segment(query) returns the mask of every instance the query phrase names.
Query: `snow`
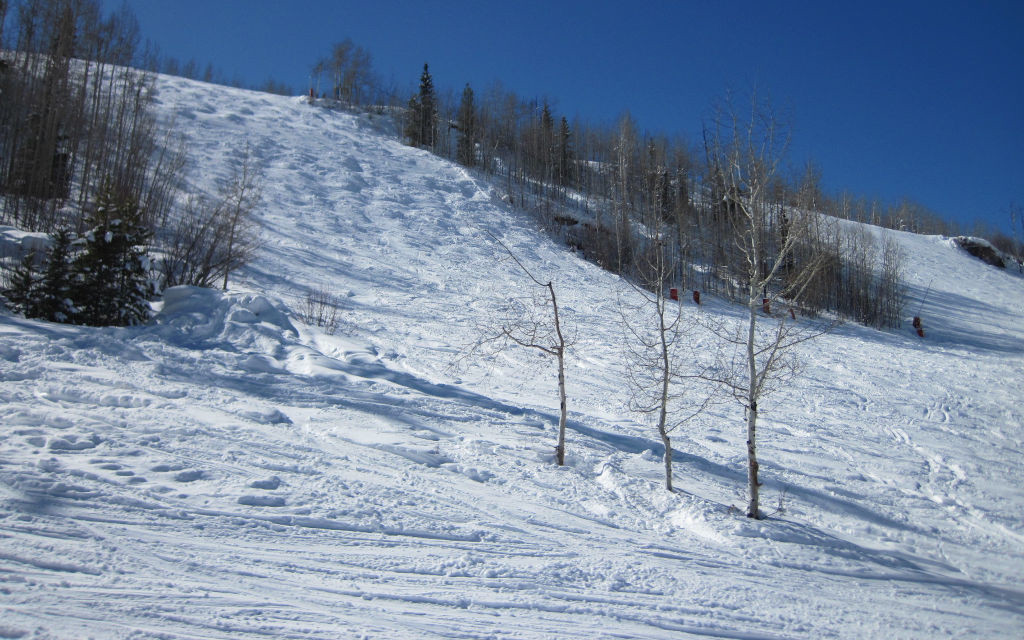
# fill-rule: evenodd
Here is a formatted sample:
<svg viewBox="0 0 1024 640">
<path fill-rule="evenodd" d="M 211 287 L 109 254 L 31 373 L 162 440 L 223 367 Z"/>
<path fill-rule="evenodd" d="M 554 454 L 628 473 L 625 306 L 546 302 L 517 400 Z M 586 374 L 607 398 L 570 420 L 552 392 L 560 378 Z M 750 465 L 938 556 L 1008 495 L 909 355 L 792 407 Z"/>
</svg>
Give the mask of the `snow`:
<svg viewBox="0 0 1024 640">
<path fill-rule="evenodd" d="M 28 232 L 8 226 L 0 226 L 0 258 L 10 261 L 15 257 L 29 251 L 44 252 L 49 246 L 49 237 L 42 233 Z"/>
<path fill-rule="evenodd" d="M 906 253 L 911 302 L 905 329 L 883 332 L 849 324 L 804 346 L 805 372 L 793 385 L 762 401 L 761 451 L 766 511 L 783 510 L 760 522 L 742 518 L 745 450 L 742 409 L 724 403 L 674 435 L 677 493 L 663 491 L 662 447 L 654 429 L 627 412 L 617 296 L 627 294 L 618 280 L 545 238 L 523 214 L 507 207 L 485 179 L 399 142 L 385 121 L 274 96 L 161 77 L 159 113 L 188 137 L 191 188 L 214 193 L 246 143 L 265 177 L 261 252 L 225 292 L 184 287 L 168 290 L 152 323 L 127 329 L 74 327 L 0 316 L 0 638 L 856 638 L 1015 638 L 1024 622 L 1024 457 L 1020 392 L 1024 359 L 1024 280 L 961 253 L 945 238 L 891 232 Z M 501 238 L 538 277 L 552 279 L 578 341 L 567 362 L 570 419 L 565 468 L 553 464 L 558 407 L 554 362 L 526 349 L 483 360 L 459 356 L 528 283 L 488 233 Z M 342 300 L 340 329 L 332 336 L 302 324 L 297 314 L 308 291 L 326 287 Z M 707 296 L 703 313 L 734 317 L 740 311 Z M 927 337 L 920 340 L 908 326 L 910 315 L 921 315 Z M 4 242 L 31 237 L 4 227 Z"/>
</svg>

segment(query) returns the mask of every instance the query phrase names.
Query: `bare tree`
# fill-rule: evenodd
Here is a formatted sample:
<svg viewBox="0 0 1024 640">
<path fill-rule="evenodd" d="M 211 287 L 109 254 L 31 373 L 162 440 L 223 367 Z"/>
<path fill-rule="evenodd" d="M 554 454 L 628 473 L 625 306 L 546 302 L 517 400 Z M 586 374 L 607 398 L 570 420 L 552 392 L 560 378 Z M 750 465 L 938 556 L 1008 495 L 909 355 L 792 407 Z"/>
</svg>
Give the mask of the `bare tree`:
<svg viewBox="0 0 1024 640">
<path fill-rule="evenodd" d="M 310 92 L 314 98 L 320 96 L 321 94 L 320 86 L 322 77 L 327 68 L 327 59 L 319 59 L 312 65 L 310 75 Z"/>
<path fill-rule="evenodd" d="M 500 245 L 532 283 L 543 291 L 524 299 L 513 299 L 510 309 L 498 328 L 484 328 L 482 337 L 473 345 L 471 352 L 487 348 L 497 352 L 513 345 L 537 350 L 546 355 L 555 357 L 557 362 L 560 411 L 556 453 L 557 465 L 562 466 L 565 462 L 565 434 L 567 418 L 567 397 L 565 379 L 565 355 L 572 342 L 564 333 L 553 281 L 544 282 L 534 276 L 505 243 L 491 234 L 492 239 Z"/>
<path fill-rule="evenodd" d="M 254 166 L 249 147 L 247 145 L 240 162 L 231 178 L 225 185 L 222 192 L 224 207 L 224 230 L 227 235 L 227 248 L 222 289 L 227 290 L 229 273 L 247 263 L 258 248 L 258 235 L 252 215 L 253 211 L 260 203 L 262 196 L 262 178 Z"/>
<path fill-rule="evenodd" d="M 626 376 L 630 391 L 629 404 L 630 410 L 653 418 L 664 448 L 665 488 L 673 492 L 673 475 L 671 433 L 680 426 L 696 417 L 715 399 L 714 387 L 707 384 L 714 376 L 700 369 L 690 344 L 694 322 L 684 311 L 684 306 L 670 296 L 670 285 L 679 271 L 675 244 L 665 241 L 668 233 L 658 221 L 660 216 L 651 219 L 655 226 L 649 230 L 652 241 L 638 257 L 636 265 L 640 271 L 635 280 L 627 280 L 633 294 L 629 302 L 621 300 L 619 306 L 626 337 Z"/>
<path fill-rule="evenodd" d="M 318 85 L 321 73 L 328 72 L 333 98 L 351 106 L 360 105 L 372 87 L 372 65 L 370 53 L 354 43 L 349 37 L 333 45 L 330 56 L 317 62 L 312 69 Z"/>
<path fill-rule="evenodd" d="M 189 197 L 174 226 L 166 229 L 162 243 L 165 247 L 160 267 L 164 287 L 185 284 L 211 288 L 219 279 L 226 290 L 229 273 L 247 263 L 258 247 L 258 234 L 251 214 L 260 201 L 260 182 L 247 149 L 233 175 L 222 187 L 218 198 L 211 201 L 199 196 Z"/>
<path fill-rule="evenodd" d="M 741 281 L 746 307 L 745 320 L 732 330 L 719 326 L 713 327 L 727 345 L 713 378 L 727 386 L 746 412 L 746 442 L 748 466 L 748 518 L 759 518 L 759 487 L 756 433 L 760 399 L 792 378 L 800 368 L 791 348 L 827 330 L 831 326 L 797 322 L 795 313 L 781 313 L 771 323 L 761 324 L 761 319 L 781 300 L 795 305 L 823 262 L 812 251 L 801 264 L 795 260 L 797 249 L 813 240 L 820 220 L 818 214 L 797 208 L 786 210 L 771 200 L 769 189 L 777 175 L 788 144 L 788 138 L 770 106 L 755 95 L 751 99 L 748 113 L 728 101 L 717 108 L 710 128 L 705 131 L 709 168 L 713 173 L 722 215 L 729 221 L 737 259 L 734 272 Z"/>
</svg>

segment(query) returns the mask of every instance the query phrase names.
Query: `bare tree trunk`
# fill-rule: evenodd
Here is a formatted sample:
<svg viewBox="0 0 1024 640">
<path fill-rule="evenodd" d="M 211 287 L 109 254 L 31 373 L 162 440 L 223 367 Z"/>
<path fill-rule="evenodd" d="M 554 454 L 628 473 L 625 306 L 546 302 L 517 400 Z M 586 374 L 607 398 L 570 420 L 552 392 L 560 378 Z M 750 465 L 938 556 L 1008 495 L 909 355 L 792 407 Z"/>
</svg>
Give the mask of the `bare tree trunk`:
<svg viewBox="0 0 1024 640">
<path fill-rule="evenodd" d="M 748 503 L 746 515 L 751 518 L 759 518 L 759 493 L 758 466 L 756 454 L 756 435 L 757 401 L 759 395 L 758 370 L 755 348 L 756 332 L 758 287 L 761 279 L 751 278 L 748 294 L 748 305 L 749 319 L 746 344 L 746 353 L 748 369 L 747 400 L 747 434 L 748 482 Z M 754 241 L 753 252 L 753 265 L 759 264 L 759 244 Z"/>
<path fill-rule="evenodd" d="M 565 453 L 565 434 L 567 418 L 567 398 L 565 384 L 564 359 L 565 341 L 562 333 L 556 297 L 552 282 L 548 282 L 547 286 L 551 297 L 554 319 L 554 326 L 558 341 L 555 348 L 558 364 L 558 379 L 560 403 L 560 414 L 557 446 L 556 451 L 557 464 L 560 466 L 564 465 Z"/>
<path fill-rule="evenodd" d="M 666 491 L 673 492 L 672 454 L 671 443 L 667 427 L 667 421 L 669 394 L 669 388 L 671 377 L 671 362 L 665 322 L 665 301 L 663 289 L 658 293 L 659 319 L 659 333 L 661 352 L 662 375 L 661 384 L 661 396 L 658 427 L 660 436 L 665 447 L 664 459 L 666 478 Z"/>
<path fill-rule="evenodd" d="M 760 518 L 759 501 L 759 491 L 760 483 L 758 477 L 758 471 L 759 467 L 756 452 L 756 433 L 757 405 L 756 401 L 752 401 L 747 410 L 747 444 L 748 466 L 748 489 L 749 497 L 746 515 L 750 518 Z"/>
<path fill-rule="evenodd" d="M 558 437 L 556 449 L 557 465 L 562 466 L 565 462 L 565 435 L 567 416 L 567 399 L 565 385 L 564 362 L 564 354 L 559 350 L 558 357 L 558 378 L 560 402 L 560 415 Z"/>
<path fill-rule="evenodd" d="M 231 223 L 227 247 L 228 262 L 230 262 L 233 255 L 234 246 L 235 225 Z M 230 270 L 230 264 L 228 268 L 225 268 L 222 290 L 226 291 L 228 287 L 228 281 Z"/>
<path fill-rule="evenodd" d="M 673 486 L 672 453 L 670 437 L 667 432 L 663 430 L 661 434 L 663 444 L 665 448 L 664 460 L 666 479 L 665 478 L 666 490 L 670 492 L 674 491 Z"/>
<path fill-rule="evenodd" d="M 570 345 L 564 335 L 555 291 L 552 280 L 545 283 L 537 279 L 505 244 L 493 234 L 489 234 L 509 255 L 514 262 L 536 286 L 548 289 L 546 296 L 552 307 L 553 316 L 550 320 L 533 315 L 534 308 L 524 307 L 519 308 L 520 313 L 511 318 L 498 330 L 492 335 L 485 335 L 474 347 L 474 351 L 487 343 L 496 343 L 498 352 L 512 344 L 527 348 L 535 349 L 557 359 L 560 412 L 556 450 L 556 461 L 559 466 L 565 465 L 565 447 L 567 416 L 567 396 L 565 380 L 565 352 Z M 544 307 L 548 301 L 542 303 L 539 299 L 534 301 L 534 307 Z"/>
</svg>

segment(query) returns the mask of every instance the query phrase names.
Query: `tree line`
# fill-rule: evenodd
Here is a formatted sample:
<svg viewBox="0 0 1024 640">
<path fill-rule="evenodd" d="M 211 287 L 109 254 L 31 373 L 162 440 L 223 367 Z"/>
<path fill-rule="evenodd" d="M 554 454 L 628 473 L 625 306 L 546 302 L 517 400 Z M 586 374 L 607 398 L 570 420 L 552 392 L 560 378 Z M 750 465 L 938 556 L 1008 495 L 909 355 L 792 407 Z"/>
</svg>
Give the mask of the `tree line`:
<svg viewBox="0 0 1024 640">
<path fill-rule="evenodd" d="M 394 85 L 386 85 L 373 70 L 371 53 L 346 38 L 312 66 L 310 89 L 314 96 L 329 97 L 348 107 L 367 108 L 394 114 L 407 142 L 502 179 L 509 202 L 538 214 L 546 228 L 602 265 L 627 273 L 636 249 L 628 228 L 654 210 L 677 226 L 681 243 L 690 246 L 690 264 L 699 266 L 677 281 L 707 291 L 732 296 L 736 289 L 729 277 L 720 277 L 730 242 L 714 193 L 715 185 L 707 157 L 707 122 L 701 142 L 641 130 L 628 111 L 613 125 L 596 124 L 558 114 L 550 100 L 524 99 L 496 83 L 481 93 L 466 84 L 460 94 L 436 89 L 427 63 L 420 74 L 419 88 L 403 100 Z M 902 297 L 899 281 L 902 264 L 896 245 L 863 235 L 849 239 L 843 227 L 823 227 L 816 246 L 832 255 L 834 264 L 805 297 L 808 313 L 833 312 L 876 327 L 897 327 Z M 772 185 L 774 205 L 781 212 L 801 207 L 835 218 L 917 233 L 952 235 L 967 233 L 988 237 L 996 247 L 1019 259 L 1024 258 L 1024 236 L 1013 238 L 979 224 L 966 230 L 907 197 L 891 204 L 845 192 L 833 196 L 823 191 L 821 167 L 810 161 L 798 170 L 780 170 Z"/>
<path fill-rule="evenodd" d="M 705 123 L 703 139 L 698 146 L 678 138 L 642 132 L 628 112 L 613 126 L 596 125 L 558 115 L 550 101 L 524 100 L 497 85 L 479 96 L 467 83 L 458 101 L 436 91 L 428 65 L 424 65 L 419 87 L 400 114 L 406 141 L 498 178 L 510 203 L 536 213 L 545 229 L 606 269 L 642 280 L 652 246 L 650 228 L 664 226 L 672 231 L 657 241 L 679 256 L 671 280 L 674 286 L 718 294 L 734 300 L 744 297 L 747 276 L 734 222 L 736 205 L 750 195 L 723 182 L 722 167 L 716 166 L 713 150 L 713 123 Z M 822 219 L 792 248 L 786 266 L 765 286 L 769 289 L 785 288 L 785 277 L 801 263 L 827 255 L 827 265 L 802 289 L 797 311 L 809 315 L 831 313 L 876 327 L 899 327 L 904 299 L 903 259 L 895 243 Z M 843 199 L 845 209 L 837 209 L 822 192 L 819 172 L 812 164 L 800 175 L 789 175 L 781 164 L 762 194 L 770 214 L 765 221 L 766 262 L 777 245 L 784 243 L 788 225 L 807 211 L 869 222 L 859 202 Z M 902 215 L 898 224 L 927 219 L 904 204 L 889 215 Z M 787 140 L 781 133 L 779 159 L 783 158 Z"/>
<path fill-rule="evenodd" d="M 246 153 L 239 159 L 233 176 L 213 199 L 183 195 L 181 178 L 186 158 L 183 146 L 159 128 L 154 112 L 155 75 L 137 68 L 143 55 L 137 21 L 126 7 L 105 16 L 98 0 L 0 0 L 0 185 L 0 223 L 50 235 L 49 249 L 20 256 L 16 267 L 3 270 L 2 288 L 13 307 L 29 316 L 83 324 L 133 324 L 144 320 L 146 304 L 160 285 L 190 284 L 208 286 L 219 280 L 226 287 L 228 273 L 243 264 L 256 248 L 257 237 L 249 215 L 258 202 L 259 176 Z M 156 262 L 149 259 L 150 250 L 162 256 Z"/>
</svg>

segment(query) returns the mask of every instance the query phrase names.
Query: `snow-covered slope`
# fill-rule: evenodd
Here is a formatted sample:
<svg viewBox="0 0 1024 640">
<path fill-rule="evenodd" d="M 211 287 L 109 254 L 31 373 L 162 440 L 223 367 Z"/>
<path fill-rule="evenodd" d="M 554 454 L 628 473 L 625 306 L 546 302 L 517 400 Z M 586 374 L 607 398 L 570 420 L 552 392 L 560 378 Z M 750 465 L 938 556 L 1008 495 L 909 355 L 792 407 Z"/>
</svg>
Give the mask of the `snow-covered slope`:
<svg viewBox="0 0 1024 640">
<path fill-rule="evenodd" d="M 503 205 L 484 180 L 389 137 L 385 122 L 272 96 L 163 77 L 159 109 L 189 138 L 191 186 L 212 191 L 246 143 L 266 177 L 261 218 L 265 247 L 228 293 L 184 288 L 170 290 L 151 325 L 125 329 L 68 327 L 0 315 L 0 638 L 671 638 L 1009 638 L 1024 626 L 1024 411 L 1019 404 L 1024 358 L 1024 280 L 984 265 L 941 238 L 896 234 L 907 255 L 913 314 L 923 316 L 927 338 L 848 325 L 805 346 L 805 375 L 763 403 L 762 453 L 765 505 L 785 508 L 766 521 L 749 521 L 731 507 L 743 504 L 744 456 L 741 409 L 723 404 L 676 436 L 677 494 L 662 490 L 661 446 L 652 429 L 629 415 L 620 370 L 619 281 L 534 232 L 531 221 Z M 553 465 L 557 403 L 553 364 L 520 350 L 485 361 L 457 357 L 513 295 L 523 295 L 524 279 L 487 232 L 503 239 L 538 276 L 553 279 L 579 338 L 568 368 L 571 417 L 566 468 Z M 341 329 L 331 337 L 301 324 L 294 314 L 311 288 L 327 288 L 343 298 Z M 712 299 L 703 313 L 736 313 Z"/>
</svg>

